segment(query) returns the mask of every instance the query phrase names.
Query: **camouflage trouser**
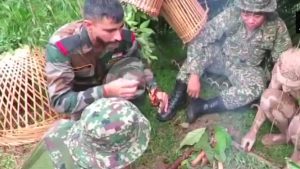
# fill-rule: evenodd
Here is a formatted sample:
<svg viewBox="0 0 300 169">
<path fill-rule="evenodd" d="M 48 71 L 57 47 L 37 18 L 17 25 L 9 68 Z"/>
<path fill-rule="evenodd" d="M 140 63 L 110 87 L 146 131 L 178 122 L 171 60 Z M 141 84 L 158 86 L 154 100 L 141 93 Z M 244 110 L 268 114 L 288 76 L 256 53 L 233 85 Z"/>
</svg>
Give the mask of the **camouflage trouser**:
<svg viewBox="0 0 300 169">
<path fill-rule="evenodd" d="M 139 84 L 137 94 L 136 92 L 136 97 L 138 97 L 144 94 L 146 87 L 146 82 L 144 72 L 144 65 L 142 61 L 139 58 L 135 57 L 127 57 L 118 61 L 112 65 L 109 69 L 105 79 L 104 78 L 104 83 L 107 83 L 122 77 L 127 79 L 131 79 L 136 80 L 140 82 Z"/>
<path fill-rule="evenodd" d="M 205 48 L 203 52 L 199 53 L 199 56 L 201 60 L 199 65 L 201 68 L 200 72 L 201 77 L 205 71 L 207 72 L 226 76 L 229 80 L 232 86 L 226 89 L 221 91 L 220 95 L 227 109 L 234 109 L 248 104 L 259 98 L 265 88 L 266 84 L 266 79 L 262 68 L 258 67 L 254 67 L 239 63 L 231 63 L 227 60 L 225 55 L 222 52 L 219 45 L 211 45 Z M 177 79 L 187 82 L 189 77 L 187 60 L 185 61 L 180 70 L 177 76 Z"/>
</svg>

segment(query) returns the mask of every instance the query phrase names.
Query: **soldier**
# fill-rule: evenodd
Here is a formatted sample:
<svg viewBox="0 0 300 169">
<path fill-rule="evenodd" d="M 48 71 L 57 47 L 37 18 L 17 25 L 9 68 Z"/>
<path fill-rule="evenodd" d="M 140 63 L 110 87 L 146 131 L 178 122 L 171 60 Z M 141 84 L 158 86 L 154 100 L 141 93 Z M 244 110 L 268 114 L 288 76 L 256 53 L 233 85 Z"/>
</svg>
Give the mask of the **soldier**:
<svg viewBox="0 0 300 169">
<path fill-rule="evenodd" d="M 166 93 L 159 91 L 155 80 L 151 71 L 142 60 L 138 44 L 133 33 L 128 30 L 123 29 L 123 8 L 118 0 L 86 0 L 84 6 L 84 19 L 67 24 L 56 31 L 49 41 L 46 47 L 46 53 L 47 57 L 46 70 L 48 89 L 51 104 L 57 112 L 71 114 L 71 118 L 78 119 L 84 108 L 96 100 L 105 97 L 119 97 L 133 100 L 144 94 L 145 89 L 148 90 L 151 100 L 155 105 L 159 105 L 160 110 L 167 108 L 168 97 Z"/>
<path fill-rule="evenodd" d="M 300 117 L 297 113 L 298 106 L 297 102 L 300 97 L 300 49 L 289 49 L 281 55 L 278 61 L 275 65 L 272 72 L 272 78 L 269 86 L 262 95 L 259 107 L 254 121 L 250 130 L 244 137 L 242 140 L 241 146 L 244 150 L 249 151 L 251 150 L 256 140 L 257 133 L 262 125 L 267 118 L 278 127 L 280 133 L 272 134 L 266 134 L 262 139 L 262 143 L 267 146 L 282 144 L 287 143 L 290 139 L 295 146 L 294 153 L 291 158 L 296 162 L 300 163 L 300 145 L 298 142 L 300 135 Z"/>
<path fill-rule="evenodd" d="M 89 105 L 82 113 L 81 119 L 77 121 L 69 120 L 61 120 L 55 123 L 53 127 L 48 132 L 34 150 L 32 154 L 24 164 L 22 169 L 109 169 L 123 169 L 127 167 L 139 157 L 141 156 L 146 149 L 149 141 L 151 128 L 149 122 L 138 109 L 138 108 L 128 101 L 120 98 L 101 98 Z"/>
<path fill-rule="evenodd" d="M 198 36 L 188 45 L 187 58 L 180 71 L 177 77 L 176 84 L 170 100 L 168 111 L 160 114 L 160 120 L 165 121 L 171 119 L 175 114 L 178 107 L 184 100 L 187 93 L 191 98 L 187 113 L 188 122 L 192 123 L 203 113 L 219 112 L 226 110 L 231 110 L 246 105 L 259 98 L 266 84 L 265 74 L 260 65 L 266 54 L 270 53 L 274 63 L 281 53 L 291 47 L 291 40 L 285 24 L 279 17 L 275 11 L 277 6 L 276 0 L 235 0 L 234 5 L 223 11 L 210 21 L 207 24 Z M 225 75 L 229 80 L 231 84 L 229 88 L 222 90 L 219 96 L 208 100 L 198 98 L 200 93 L 201 86 L 200 79 L 204 72 L 208 72 L 221 75 Z"/>
</svg>

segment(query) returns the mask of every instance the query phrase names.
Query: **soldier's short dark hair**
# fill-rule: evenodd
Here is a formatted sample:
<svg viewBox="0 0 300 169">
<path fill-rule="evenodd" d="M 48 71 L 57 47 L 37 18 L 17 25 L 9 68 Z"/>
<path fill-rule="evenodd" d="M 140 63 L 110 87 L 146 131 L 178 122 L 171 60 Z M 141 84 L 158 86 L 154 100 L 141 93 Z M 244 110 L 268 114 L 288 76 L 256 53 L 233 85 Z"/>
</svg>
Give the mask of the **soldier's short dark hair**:
<svg viewBox="0 0 300 169">
<path fill-rule="evenodd" d="M 84 8 L 83 11 L 84 19 L 92 20 L 99 19 L 106 17 L 113 19 L 116 23 L 118 23 L 122 21 L 124 16 L 124 12 L 121 3 L 120 4 L 119 0 L 85 0 Z"/>
</svg>

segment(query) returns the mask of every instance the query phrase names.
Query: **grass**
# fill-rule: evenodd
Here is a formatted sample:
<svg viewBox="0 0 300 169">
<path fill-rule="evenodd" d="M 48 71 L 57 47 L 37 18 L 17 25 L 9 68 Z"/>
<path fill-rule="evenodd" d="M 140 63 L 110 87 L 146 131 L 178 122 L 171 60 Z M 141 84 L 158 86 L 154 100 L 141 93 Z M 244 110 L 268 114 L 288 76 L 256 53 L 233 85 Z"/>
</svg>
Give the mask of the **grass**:
<svg viewBox="0 0 300 169">
<path fill-rule="evenodd" d="M 41 1 L 37 0 L 2 0 L 0 6 L 0 53 L 14 49 L 24 44 L 44 46 L 53 32 L 60 26 L 66 23 L 80 18 L 80 11 L 79 7 L 84 0 L 75 0 L 71 1 L 63 0 Z M 179 155 L 176 151 L 182 138 L 184 133 L 178 127 L 177 123 L 185 122 L 184 110 L 180 112 L 175 121 L 163 123 L 156 120 L 156 110 L 147 102 L 140 108 L 150 121 L 152 126 L 151 140 L 148 148 L 144 155 L 133 165 L 137 168 L 144 166 L 150 166 L 159 157 L 165 157 L 168 162 L 173 162 Z M 153 62 L 153 69 L 160 87 L 165 91 L 170 92 L 175 82 L 175 78 L 178 71 L 177 67 L 170 62 L 173 59 L 181 61 L 186 57 L 186 53 L 181 43 L 174 33 L 165 32 L 164 36 L 156 39 L 156 43 L 157 49 L 155 54 L 158 56 L 159 60 Z M 271 124 L 266 122 L 259 133 L 257 141 L 254 148 L 255 152 L 276 163 L 284 165 L 284 157 L 290 156 L 293 148 L 289 145 L 278 146 L 274 147 L 265 147 L 261 144 L 260 140 L 263 135 L 270 132 Z M 240 152 L 236 152 L 234 155 L 230 156 L 232 161 L 237 164 L 236 168 L 263 168 L 266 166 L 259 163 L 254 159 Z M 236 126 L 244 133 L 249 129 L 255 116 L 255 111 L 245 108 L 243 116 L 238 112 L 232 115 L 236 121 Z M 295 0 L 289 1 L 280 1 L 281 5 L 281 11 L 289 25 L 295 21 L 289 17 L 294 10 L 299 10 L 299 5 L 294 5 L 299 2 Z M 0 169 L 11 169 L 16 168 L 16 162 L 14 156 L 0 151 Z M 214 91 L 213 89 L 205 88 L 203 95 L 209 97 Z M 298 7 L 298 9 L 289 10 L 285 10 L 286 6 L 291 6 Z M 294 36 L 294 42 L 298 42 L 299 36 Z M 294 32 L 292 25 L 290 31 Z M 288 5 L 283 6 L 284 3 Z"/>
<path fill-rule="evenodd" d="M 13 155 L 5 153 L 1 151 L 0 152 L 0 168 L 3 169 L 11 169 L 16 168 L 16 162 Z"/>
<path fill-rule="evenodd" d="M 6 1 L 1 1 L 0 8 L 0 53 L 9 50 L 14 49 L 18 47 L 22 44 L 35 45 L 44 45 L 48 40 L 50 35 L 60 26 L 71 21 L 75 20 L 80 18 L 80 6 L 83 1 L 81 0 L 72 0 L 74 1 L 60 0 L 42 1 L 36 0 L 4 0 Z"/>
</svg>

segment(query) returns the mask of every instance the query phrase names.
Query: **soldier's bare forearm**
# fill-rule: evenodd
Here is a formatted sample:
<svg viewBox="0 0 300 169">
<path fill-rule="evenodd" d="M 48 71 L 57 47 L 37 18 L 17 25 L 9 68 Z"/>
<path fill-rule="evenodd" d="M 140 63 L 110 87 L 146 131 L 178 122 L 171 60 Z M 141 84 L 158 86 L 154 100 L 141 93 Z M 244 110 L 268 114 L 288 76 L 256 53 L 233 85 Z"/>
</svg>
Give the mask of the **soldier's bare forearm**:
<svg viewBox="0 0 300 169">
<path fill-rule="evenodd" d="M 261 110 L 260 109 L 259 107 L 253 123 L 250 129 L 250 133 L 251 132 L 256 135 L 259 130 L 266 119 L 265 113 Z"/>
</svg>

